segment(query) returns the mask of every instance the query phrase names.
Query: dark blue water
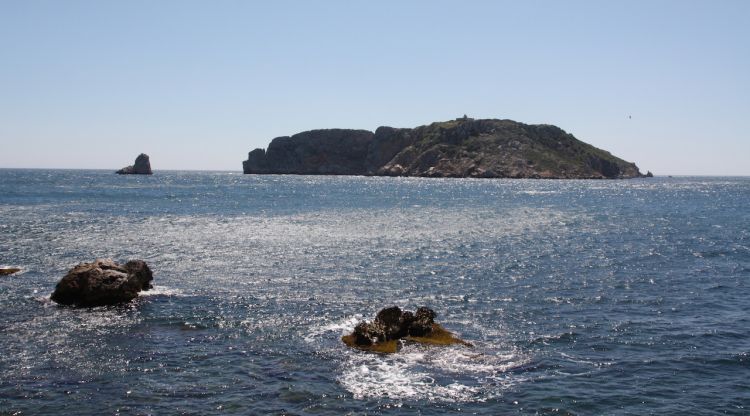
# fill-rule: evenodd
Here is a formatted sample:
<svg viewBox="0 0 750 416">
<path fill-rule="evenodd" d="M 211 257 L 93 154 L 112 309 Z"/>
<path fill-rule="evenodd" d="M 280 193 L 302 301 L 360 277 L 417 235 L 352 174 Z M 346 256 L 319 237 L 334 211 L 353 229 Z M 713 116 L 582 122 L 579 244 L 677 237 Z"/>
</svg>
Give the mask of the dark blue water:
<svg viewBox="0 0 750 416">
<path fill-rule="evenodd" d="M 750 178 L 661 178 L 621 181 L 465 180 L 342 177 L 256 176 L 233 173 L 159 172 L 152 176 L 120 176 L 104 171 L 0 170 L 0 266 L 21 266 L 23 273 L 0 279 L 0 414 L 48 415 L 69 414 L 286 414 L 290 415 L 395 414 L 749 414 L 750 399 Z M 99 257 L 146 260 L 154 271 L 156 289 L 129 305 L 88 309 L 61 308 L 48 300 L 55 284 L 74 264 Z M 400 353 L 385 356 L 348 350 L 339 339 L 361 319 L 371 319 L 380 308 L 394 304 L 410 309 L 425 305 L 433 308 L 444 326 L 475 344 L 475 348 L 406 346 Z"/>
</svg>

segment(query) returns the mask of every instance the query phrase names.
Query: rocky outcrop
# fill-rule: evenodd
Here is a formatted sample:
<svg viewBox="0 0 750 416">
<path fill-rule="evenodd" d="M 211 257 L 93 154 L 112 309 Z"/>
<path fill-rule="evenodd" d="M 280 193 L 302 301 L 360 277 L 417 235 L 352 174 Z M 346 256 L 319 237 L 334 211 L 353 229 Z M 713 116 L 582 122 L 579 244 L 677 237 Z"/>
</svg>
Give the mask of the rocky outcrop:
<svg viewBox="0 0 750 416">
<path fill-rule="evenodd" d="M 134 165 L 128 166 L 115 172 L 118 174 L 144 174 L 149 175 L 153 174 L 150 163 L 149 156 L 143 153 L 135 159 Z"/>
<path fill-rule="evenodd" d="M 6 267 L 8 268 L 2 267 L 4 268 L 0 268 L 0 275 L 9 275 L 14 274 L 22 270 L 20 268 L 10 267 Z"/>
<path fill-rule="evenodd" d="M 130 301 L 136 297 L 140 291 L 152 288 L 151 282 L 153 278 L 152 273 L 146 263 L 140 260 L 132 260 L 123 265 L 116 263 L 110 259 L 98 259 L 91 263 L 82 263 L 76 266 L 67 273 L 57 285 L 51 299 L 60 304 L 87 307 L 117 304 Z"/>
<path fill-rule="evenodd" d="M 362 175 L 367 173 L 366 166 L 366 160 L 368 149 L 373 137 L 373 133 L 363 130 L 330 129 L 328 130 L 315 130 L 297 134 L 290 137 L 279 137 L 272 140 L 267 150 L 257 149 L 249 153 L 247 161 L 243 162 L 243 172 L 248 173 L 271 174 L 276 173 Z"/>
<path fill-rule="evenodd" d="M 380 310 L 372 322 L 361 321 L 354 329 L 353 333 L 342 337 L 342 341 L 348 346 L 369 351 L 388 353 L 396 352 L 400 347 L 400 340 L 407 341 L 441 345 L 456 344 L 471 345 L 458 338 L 433 321 L 436 316 L 434 311 L 426 307 L 421 307 L 414 312 L 408 311 L 402 311 L 397 305 Z"/>
<path fill-rule="evenodd" d="M 259 149 L 251 151 L 243 165 L 244 174 L 323 174 L 439 177 L 514 178 L 555 178 L 586 179 L 643 177 L 637 166 L 583 142 L 558 127 L 547 125 L 529 125 L 509 120 L 488 119 L 478 120 L 465 117 L 450 121 L 412 128 L 379 127 L 374 133 L 362 130 L 314 130 L 287 137 L 274 138 L 267 150 Z"/>
</svg>

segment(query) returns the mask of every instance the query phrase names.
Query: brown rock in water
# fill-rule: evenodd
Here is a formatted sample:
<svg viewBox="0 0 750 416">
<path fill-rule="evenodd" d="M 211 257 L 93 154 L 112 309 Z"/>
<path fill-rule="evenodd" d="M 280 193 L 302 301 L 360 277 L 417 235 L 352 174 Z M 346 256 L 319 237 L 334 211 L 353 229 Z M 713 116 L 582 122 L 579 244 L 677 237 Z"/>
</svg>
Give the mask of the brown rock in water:
<svg viewBox="0 0 750 416">
<path fill-rule="evenodd" d="M 136 158 L 134 165 L 128 166 L 115 172 L 118 174 L 145 174 L 149 175 L 153 173 L 151 168 L 149 156 L 143 153 Z"/>
<path fill-rule="evenodd" d="M 351 334 L 342 337 L 342 341 L 348 346 L 368 351 L 387 353 L 395 353 L 400 347 L 400 340 L 438 345 L 460 344 L 470 346 L 472 345 L 456 337 L 434 321 L 436 315 L 434 311 L 426 307 L 419 308 L 415 313 L 404 311 L 394 306 L 380 310 L 372 322 L 360 322 Z"/>
<path fill-rule="evenodd" d="M 153 278 L 152 273 L 146 263 L 140 260 L 132 260 L 123 265 L 118 264 L 110 259 L 98 259 L 91 263 L 81 263 L 69 271 L 57 285 L 51 297 L 52 300 L 60 304 L 87 307 L 95 306 L 110 305 L 127 302 L 137 297 L 140 291 L 152 288 L 151 282 Z"/>
<path fill-rule="evenodd" d="M 10 267 L 8 268 L 0 268 L 0 275 L 10 275 L 18 272 L 22 270 L 20 268 Z"/>
<path fill-rule="evenodd" d="M 409 323 L 408 332 L 409 336 L 424 337 L 429 335 L 432 331 L 436 315 L 434 311 L 426 307 L 421 307 L 415 312 L 413 320 Z"/>
</svg>

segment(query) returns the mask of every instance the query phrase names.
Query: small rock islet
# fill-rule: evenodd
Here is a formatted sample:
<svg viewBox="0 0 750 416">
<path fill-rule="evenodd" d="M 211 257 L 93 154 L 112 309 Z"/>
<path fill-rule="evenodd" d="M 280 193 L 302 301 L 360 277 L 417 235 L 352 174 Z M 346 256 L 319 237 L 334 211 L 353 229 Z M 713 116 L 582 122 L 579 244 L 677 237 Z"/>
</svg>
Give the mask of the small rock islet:
<svg viewBox="0 0 750 416">
<path fill-rule="evenodd" d="M 471 344 L 457 337 L 434 321 L 436 314 L 432 309 L 425 307 L 418 308 L 415 312 L 402 311 L 397 305 L 380 310 L 372 322 L 363 321 L 357 324 L 351 334 L 343 336 L 342 340 L 347 346 L 362 350 L 383 353 L 395 353 L 400 349 L 402 342 L 414 342 L 435 345 L 449 345 L 456 344 L 471 346 Z"/>
<path fill-rule="evenodd" d="M 132 260 L 122 265 L 117 263 L 110 259 L 97 259 L 92 263 L 81 263 L 74 267 L 60 280 L 51 296 L 52 300 L 59 304 L 86 307 L 113 305 L 131 301 L 143 290 L 148 290 L 152 288 L 153 275 L 147 264 L 141 260 Z"/>
<path fill-rule="evenodd" d="M 134 174 L 149 175 L 153 174 L 150 163 L 150 159 L 148 155 L 142 152 L 135 160 L 134 164 L 123 168 L 114 173 L 121 174 Z"/>
</svg>

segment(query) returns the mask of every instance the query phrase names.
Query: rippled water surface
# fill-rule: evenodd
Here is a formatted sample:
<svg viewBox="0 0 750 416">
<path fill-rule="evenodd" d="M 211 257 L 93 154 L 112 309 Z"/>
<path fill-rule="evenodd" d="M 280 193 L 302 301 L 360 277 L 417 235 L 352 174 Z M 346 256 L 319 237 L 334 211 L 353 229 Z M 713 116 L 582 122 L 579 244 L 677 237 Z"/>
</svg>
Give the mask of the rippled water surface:
<svg viewBox="0 0 750 416">
<path fill-rule="evenodd" d="M 750 182 L 749 178 L 661 178 L 618 181 L 477 180 L 242 175 L 237 173 L 159 172 L 152 176 L 119 176 L 102 171 L 0 170 L 0 266 L 21 266 L 23 273 L 0 278 L 0 414 L 286 414 L 290 415 L 391 414 L 748 414 L 750 409 Z M 99 257 L 146 260 L 154 271 L 156 288 L 128 305 L 87 309 L 61 308 L 48 299 L 56 283 L 72 265 Z M 425 305 L 435 310 L 442 325 L 474 344 L 474 348 L 407 345 L 396 355 L 369 354 L 345 348 L 339 337 L 390 304 L 410 309 Z"/>
</svg>

